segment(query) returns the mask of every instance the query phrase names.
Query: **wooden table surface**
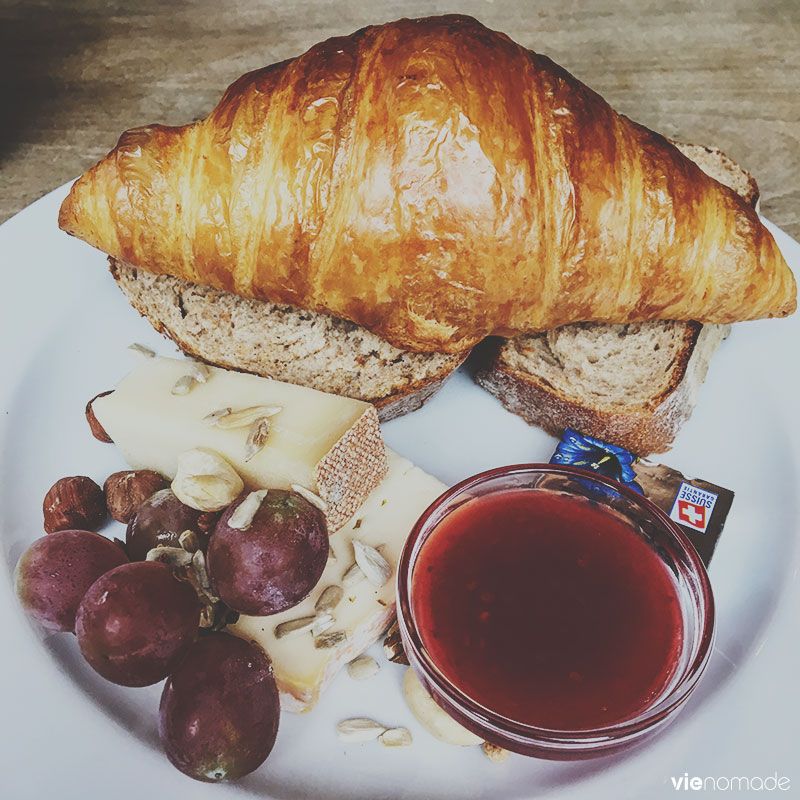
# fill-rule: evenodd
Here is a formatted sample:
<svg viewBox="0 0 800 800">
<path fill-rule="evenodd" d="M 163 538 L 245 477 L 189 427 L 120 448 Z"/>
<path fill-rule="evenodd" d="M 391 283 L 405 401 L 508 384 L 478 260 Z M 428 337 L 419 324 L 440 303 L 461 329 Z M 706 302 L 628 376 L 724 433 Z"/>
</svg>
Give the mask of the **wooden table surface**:
<svg viewBox="0 0 800 800">
<path fill-rule="evenodd" d="M 47 192 L 81 173 L 109 150 L 124 129 L 150 122 L 181 124 L 205 115 L 213 108 L 225 87 L 243 72 L 298 54 L 319 40 L 399 17 L 454 11 L 469 13 L 532 49 L 547 54 L 601 94 L 620 112 L 673 138 L 719 147 L 756 176 L 762 190 L 762 214 L 800 239 L 800 0 L 704 0 L 629 0 L 625 2 L 565 0 L 463 0 L 448 4 L 413 0 L 316 1 L 219 0 L 76 0 L 0 0 L 0 100 L 4 114 L 0 132 L 0 222 Z"/>
</svg>

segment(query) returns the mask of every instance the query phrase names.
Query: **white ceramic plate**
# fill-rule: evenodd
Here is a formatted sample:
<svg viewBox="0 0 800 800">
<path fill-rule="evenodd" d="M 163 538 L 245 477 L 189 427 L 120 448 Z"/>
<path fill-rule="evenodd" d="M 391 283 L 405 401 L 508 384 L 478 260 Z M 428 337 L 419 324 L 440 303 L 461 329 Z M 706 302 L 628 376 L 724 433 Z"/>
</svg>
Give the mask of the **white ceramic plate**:
<svg viewBox="0 0 800 800">
<path fill-rule="evenodd" d="M 1 293 L 0 300 L 0 605 L 3 615 L 0 673 L 0 794 L 8 798 L 58 798 L 237 797 L 377 799 L 382 798 L 649 798 L 673 796 L 672 777 L 789 777 L 793 795 L 800 787 L 796 758 L 799 672 L 797 551 L 799 443 L 796 412 L 799 390 L 800 317 L 738 325 L 713 362 L 696 411 L 664 463 L 736 490 L 735 502 L 710 571 L 718 606 L 718 640 L 706 675 L 680 717 L 659 739 L 627 754 L 578 763 L 552 763 L 514 756 L 502 766 L 490 763 L 479 750 L 448 747 L 431 738 L 411 717 L 400 694 L 403 668 L 384 662 L 379 646 L 372 649 L 384 667 L 378 677 L 358 684 L 341 673 L 311 715 L 283 715 L 278 741 L 266 765 L 236 786 L 196 784 L 173 769 L 159 751 L 155 720 L 161 686 L 127 690 L 104 682 L 83 663 L 72 635 L 44 635 L 26 621 L 11 591 L 12 568 L 27 545 L 41 535 L 41 501 L 49 485 L 63 475 L 88 474 L 101 483 L 108 474 L 125 466 L 115 448 L 92 439 L 83 417 L 84 404 L 95 393 L 110 388 L 133 366 L 125 345 L 137 340 L 168 354 L 172 348 L 132 310 L 107 273 L 103 255 L 57 230 L 57 211 L 66 186 L 36 202 L 0 228 Z M 555 440 L 508 413 L 460 371 L 424 409 L 385 426 L 387 443 L 448 484 L 500 464 L 549 460 Z M 334 734 L 336 721 L 358 714 L 412 729 L 412 748 L 390 751 L 377 744 L 343 745 Z M 774 230 L 784 254 L 800 275 L 800 244 Z"/>
</svg>

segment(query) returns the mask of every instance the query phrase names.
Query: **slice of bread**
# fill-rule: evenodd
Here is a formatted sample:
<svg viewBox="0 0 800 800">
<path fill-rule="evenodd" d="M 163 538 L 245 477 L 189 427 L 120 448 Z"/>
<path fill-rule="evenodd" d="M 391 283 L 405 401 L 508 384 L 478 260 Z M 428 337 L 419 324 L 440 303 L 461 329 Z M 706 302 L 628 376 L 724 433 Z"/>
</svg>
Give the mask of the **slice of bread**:
<svg viewBox="0 0 800 800">
<path fill-rule="evenodd" d="M 501 400 L 506 408 L 558 437 L 568 427 L 618 445 L 640 456 L 667 450 L 694 407 L 711 358 L 729 330 L 729 326 L 701 325 L 695 322 L 666 322 L 620 325 L 582 323 L 510 340 L 487 340 L 476 354 L 476 381 Z M 714 179 L 734 190 L 756 207 L 759 195 L 755 180 L 719 150 L 674 142 L 677 147 Z"/>
<path fill-rule="evenodd" d="M 623 325 L 574 324 L 536 335 L 523 336 L 509 341 L 500 340 L 489 355 L 490 366 L 476 373 L 477 382 L 500 399 L 506 408 L 558 437 L 567 426 L 642 455 L 667 450 L 695 404 L 711 358 L 730 327 L 695 323 L 652 322 Z"/>
<path fill-rule="evenodd" d="M 378 336 L 355 324 L 329 315 L 241 297 L 165 275 L 159 276 L 109 258 L 111 272 L 127 299 L 157 330 L 170 338 L 186 353 L 213 365 L 249 372 L 374 403 L 382 422 L 417 409 L 438 390 L 465 358 L 466 354 L 425 354 L 400 350 Z"/>
<path fill-rule="evenodd" d="M 245 298 L 164 275 L 159 276 L 110 259 L 112 274 L 132 305 L 158 330 L 173 340 L 184 352 L 211 364 L 258 374 L 372 402 L 383 422 L 417 409 L 440 388 L 467 355 L 403 352 L 364 328 L 329 315 Z M 659 322 L 636 326 L 581 325 L 482 346 L 484 365 L 475 378 L 513 411 L 557 434 L 569 425 L 645 453 L 666 449 L 692 407 L 709 359 L 722 335 L 703 334 L 695 323 Z M 717 149 L 674 142 L 678 148 L 715 179 L 736 191 L 756 206 L 759 188 L 753 178 Z M 629 364 L 633 381 L 647 381 L 655 362 L 666 372 L 647 397 L 623 396 L 612 388 L 621 362 Z M 547 361 L 554 348 L 561 354 L 563 379 L 559 382 Z M 668 368 L 662 358 L 652 359 L 659 350 L 675 355 Z M 569 341 L 577 346 L 571 361 Z M 606 386 L 605 394 L 596 392 L 595 386 Z"/>
</svg>

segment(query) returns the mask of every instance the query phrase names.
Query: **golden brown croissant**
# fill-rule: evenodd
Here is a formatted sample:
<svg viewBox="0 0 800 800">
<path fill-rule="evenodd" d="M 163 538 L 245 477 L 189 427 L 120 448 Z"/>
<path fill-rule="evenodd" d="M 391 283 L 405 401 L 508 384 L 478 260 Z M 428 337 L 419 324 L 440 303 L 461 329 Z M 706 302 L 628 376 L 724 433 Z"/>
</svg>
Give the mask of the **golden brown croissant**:
<svg viewBox="0 0 800 800">
<path fill-rule="evenodd" d="M 745 201 L 707 176 L 664 138 L 614 112 L 603 99 L 557 65 L 465 16 L 392 22 L 318 44 L 302 56 L 247 74 L 234 83 L 208 118 L 177 129 L 155 125 L 127 131 L 110 154 L 75 183 L 60 212 L 60 226 L 123 262 L 244 295 L 330 313 L 359 323 L 404 349 L 456 352 L 491 334 L 510 336 L 579 321 L 622 322 L 662 319 L 726 322 L 790 314 L 796 307 L 795 281 L 769 232 Z"/>
</svg>

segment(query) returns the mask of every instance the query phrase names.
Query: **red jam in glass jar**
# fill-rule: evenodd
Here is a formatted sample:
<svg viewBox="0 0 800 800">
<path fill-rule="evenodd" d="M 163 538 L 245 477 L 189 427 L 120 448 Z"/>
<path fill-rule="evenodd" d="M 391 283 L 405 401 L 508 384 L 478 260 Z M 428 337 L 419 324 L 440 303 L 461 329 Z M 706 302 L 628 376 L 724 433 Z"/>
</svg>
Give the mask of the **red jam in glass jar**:
<svg viewBox="0 0 800 800">
<path fill-rule="evenodd" d="M 683 625 L 681 606 L 674 580 L 656 552 L 621 519 L 592 501 L 551 493 L 512 488 L 472 498 L 452 510 L 437 525 L 420 549 L 412 580 L 413 611 L 421 640 L 431 659 L 449 681 L 477 703 L 512 720 L 541 728 L 565 731 L 593 730 L 632 718 L 653 703 L 672 678 L 681 652 Z"/>
</svg>

